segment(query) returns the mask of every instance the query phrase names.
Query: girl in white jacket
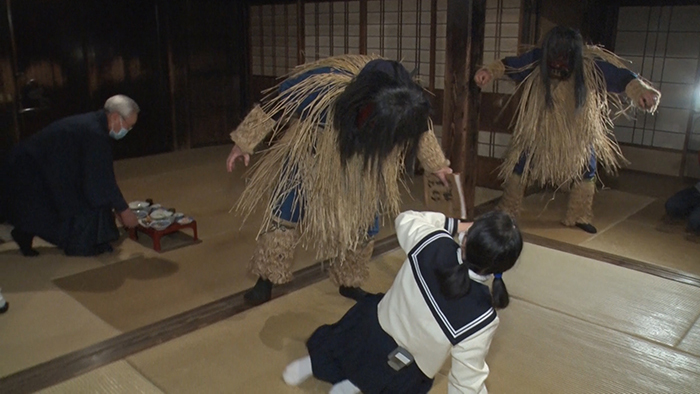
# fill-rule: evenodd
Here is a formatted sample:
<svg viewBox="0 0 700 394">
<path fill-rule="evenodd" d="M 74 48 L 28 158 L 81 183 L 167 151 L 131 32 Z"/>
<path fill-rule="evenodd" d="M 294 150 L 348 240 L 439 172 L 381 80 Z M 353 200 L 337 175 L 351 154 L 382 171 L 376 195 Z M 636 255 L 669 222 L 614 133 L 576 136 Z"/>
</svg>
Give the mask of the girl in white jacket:
<svg viewBox="0 0 700 394">
<path fill-rule="evenodd" d="M 509 299 L 501 274 L 513 267 L 521 252 L 523 243 L 520 232 L 513 218 L 502 211 L 489 212 L 472 223 L 449 218 L 440 213 L 407 211 L 396 218 L 396 232 L 400 245 L 406 252 L 407 258 L 386 294 L 369 295 L 363 298 L 336 323 L 319 327 L 307 342 L 308 356 L 289 363 L 282 376 L 289 385 L 298 385 L 312 375 L 319 379 L 333 383 L 332 394 L 361 393 L 427 393 L 432 386 L 434 377 L 448 357 L 452 357 L 452 365 L 448 379 L 448 393 L 486 393 L 485 381 L 489 370 L 484 360 L 499 321 L 495 309 L 507 307 Z M 459 233 L 461 242 L 457 244 L 453 237 Z M 487 283 L 492 277 L 490 290 Z"/>
</svg>

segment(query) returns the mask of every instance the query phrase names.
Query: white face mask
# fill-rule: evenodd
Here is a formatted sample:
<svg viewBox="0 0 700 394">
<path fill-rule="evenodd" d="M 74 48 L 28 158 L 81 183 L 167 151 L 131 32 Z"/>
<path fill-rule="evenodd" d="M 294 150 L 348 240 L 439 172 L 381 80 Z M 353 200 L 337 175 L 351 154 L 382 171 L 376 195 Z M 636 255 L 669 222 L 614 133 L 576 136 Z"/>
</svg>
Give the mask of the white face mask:
<svg viewBox="0 0 700 394">
<path fill-rule="evenodd" d="M 113 139 L 118 140 L 122 139 L 127 134 L 129 130 L 123 127 L 123 124 L 121 118 L 119 120 L 121 127 L 121 129 L 117 132 L 113 131 L 115 130 L 110 130 L 109 134 Z"/>
</svg>

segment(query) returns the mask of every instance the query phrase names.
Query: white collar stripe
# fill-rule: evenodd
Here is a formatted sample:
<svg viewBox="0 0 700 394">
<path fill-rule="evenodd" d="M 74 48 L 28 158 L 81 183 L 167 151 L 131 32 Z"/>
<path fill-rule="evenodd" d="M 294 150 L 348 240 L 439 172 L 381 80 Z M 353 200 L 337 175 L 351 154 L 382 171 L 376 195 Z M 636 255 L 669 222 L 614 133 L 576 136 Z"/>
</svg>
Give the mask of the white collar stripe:
<svg viewBox="0 0 700 394">
<path fill-rule="evenodd" d="M 455 329 L 447 317 L 434 297 L 421 271 L 417 257 L 424 248 L 439 238 L 448 238 L 454 240 L 449 235 L 441 232 L 433 235 L 423 241 L 420 246 L 414 249 L 409 256 L 416 276 L 417 282 L 421 288 L 425 298 L 431 305 L 435 315 L 439 317 L 447 331 L 455 338 L 461 335 L 495 315 L 495 310 L 490 308 L 476 319 L 472 320 L 467 324 L 461 328 Z"/>
</svg>

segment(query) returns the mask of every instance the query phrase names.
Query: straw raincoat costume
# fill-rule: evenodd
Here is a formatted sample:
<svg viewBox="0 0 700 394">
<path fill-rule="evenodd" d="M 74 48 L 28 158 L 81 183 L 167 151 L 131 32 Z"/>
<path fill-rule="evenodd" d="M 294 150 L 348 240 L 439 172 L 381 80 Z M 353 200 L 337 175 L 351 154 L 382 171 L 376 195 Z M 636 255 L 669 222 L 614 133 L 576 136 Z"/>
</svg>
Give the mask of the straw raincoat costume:
<svg viewBox="0 0 700 394">
<path fill-rule="evenodd" d="M 235 208 L 246 217 L 259 207 L 262 198 L 263 218 L 256 249 L 250 263 L 250 271 L 264 281 L 279 284 L 291 281 L 294 250 L 298 243 L 316 248 L 318 258 L 331 258 L 330 277 L 340 287 L 358 288 L 369 277 L 368 262 L 373 252 L 373 237 L 378 231 L 379 217 L 384 214 L 397 215 L 400 208 L 400 183 L 406 157 L 414 152 L 428 172 L 435 172 L 450 166 L 434 134 L 428 116 L 429 106 L 419 86 L 411 81 L 408 73 L 400 64 L 373 56 L 342 55 L 298 66 L 287 79 L 271 91 L 261 106 L 256 106 L 231 135 L 233 141 L 245 154 L 251 154 L 263 140 L 273 141 L 250 171 L 250 179 Z M 362 85 L 352 103 L 358 102 L 357 110 L 346 110 L 341 114 L 335 113 L 339 99 L 353 83 Z M 359 75 L 370 74 L 392 87 L 379 91 Z M 385 110 L 394 130 L 379 118 L 373 117 L 387 101 L 395 106 Z M 377 95 L 388 91 L 391 95 L 396 89 L 408 95 L 397 100 Z M 406 104 L 409 96 L 418 101 L 413 108 Z M 401 134 L 410 127 L 419 130 L 408 136 Z M 410 94 L 402 91 L 404 85 L 409 85 Z M 408 119 L 422 119 L 417 126 Z M 268 289 L 260 301 L 269 299 Z M 395 85 L 395 79 L 403 80 L 403 85 Z M 369 124 L 367 131 L 359 127 Z M 426 114 L 414 118 L 415 113 Z M 405 109 L 406 114 L 398 116 Z"/>
<path fill-rule="evenodd" d="M 625 161 L 612 132 L 611 112 L 615 108 L 623 113 L 631 109 L 631 105 L 624 105 L 619 94 L 625 93 L 635 107 L 644 98 L 651 97 L 653 102 L 642 108 L 652 113 L 656 110 L 660 93 L 627 68 L 622 60 L 611 52 L 594 45 L 581 45 L 576 66 L 572 63 L 569 72 L 566 58 L 557 60 L 556 49 L 547 48 L 548 42 L 545 36 L 545 44 L 518 57 L 508 57 L 484 67 L 494 79 L 506 76 L 517 83 L 521 97 L 514 120 L 513 135 L 503 163 L 500 168 L 499 177 L 505 180 L 504 193 L 498 208 L 518 217 L 525 188 L 530 184 L 559 186 L 571 185 L 567 211 L 561 223 L 567 226 L 577 226 L 589 232 L 597 232 L 591 223 L 593 217 L 592 206 L 595 189 L 595 177 L 598 162 L 603 164 L 607 171 L 614 173 Z M 560 67 L 570 73 L 570 77 L 542 76 L 543 70 L 555 76 Z M 562 32 L 571 33 L 571 29 L 555 28 L 548 37 L 553 37 Z M 550 42 L 556 42 L 557 38 L 550 38 Z"/>
</svg>

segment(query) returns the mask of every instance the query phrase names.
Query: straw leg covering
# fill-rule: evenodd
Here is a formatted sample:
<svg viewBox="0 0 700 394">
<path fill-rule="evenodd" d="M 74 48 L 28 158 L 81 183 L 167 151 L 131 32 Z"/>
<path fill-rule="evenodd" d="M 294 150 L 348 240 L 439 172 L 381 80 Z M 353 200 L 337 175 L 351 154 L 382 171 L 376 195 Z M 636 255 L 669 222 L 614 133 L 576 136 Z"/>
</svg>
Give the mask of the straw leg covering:
<svg viewBox="0 0 700 394">
<path fill-rule="evenodd" d="M 356 287 L 360 287 L 369 277 L 369 269 L 368 264 L 372 255 L 374 247 L 374 239 L 369 240 L 355 250 L 346 251 L 344 256 L 335 257 L 331 261 L 329 269 L 329 276 L 332 282 L 337 286 Z"/>
<path fill-rule="evenodd" d="M 503 194 L 496 209 L 503 211 L 517 218 L 520 212 L 524 193 L 526 185 L 523 183 L 520 175 L 513 173 L 506 180 L 503 187 Z"/>
<path fill-rule="evenodd" d="M 292 277 L 292 272 L 291 268 L 294 260 L 294 253 L 301 234 L 297 228 L 287 227 L 281 225 L 264 233 L 259 236 L 255 251 L 251 259 L 249 267 L 250 272 L 264 279 L 267 279 L 274 284 L 282 284 L 291 281 Z"/>
<path fill-rule="evenodd" d="M 567 211 L 562 223 L 567 226 L 573 226 L 577 223 L 590 224 L 593 218 L 593 210 L 592 208 L 594 195 L 596 190 L 595 177 L 594 179 L 577 181 L 573 186 L 569 196 Z"/>
</svg>

